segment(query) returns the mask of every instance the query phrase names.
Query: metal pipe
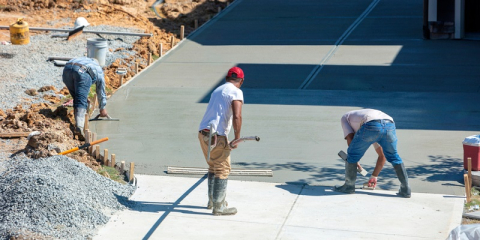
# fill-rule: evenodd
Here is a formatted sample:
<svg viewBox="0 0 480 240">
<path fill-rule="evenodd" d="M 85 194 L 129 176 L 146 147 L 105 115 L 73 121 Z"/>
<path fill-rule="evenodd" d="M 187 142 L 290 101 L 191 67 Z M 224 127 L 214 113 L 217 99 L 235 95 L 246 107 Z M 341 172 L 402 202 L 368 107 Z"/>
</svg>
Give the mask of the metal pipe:
<svg viewBox="0 0 480 240">
<path fill-rule="evenodd" d="M 52 57 L 48 57 L 48 61 L 57 60 L 68 61 L 74 58 L 72 57 L 60 57 L 54 56 Z"/>
<path fill-rule="evenodd" d="M 119 32 L 97 31 L 87 30 L 83 30 L 83 33 L 103 34 L 118 35 L 136 36 L 145 37 L 151 37 L 154 35 L 152 34 L 139 33 Z M 74 29 L 64 29 L 50 28 L 30 27 L 29 26 L 29 30 L 32 31 L 52 31 L 65 32 L 69 32 L 73 30 Z M 0 26 L 0 29 L 9 29 L 9 26 Z"/>
</svg>

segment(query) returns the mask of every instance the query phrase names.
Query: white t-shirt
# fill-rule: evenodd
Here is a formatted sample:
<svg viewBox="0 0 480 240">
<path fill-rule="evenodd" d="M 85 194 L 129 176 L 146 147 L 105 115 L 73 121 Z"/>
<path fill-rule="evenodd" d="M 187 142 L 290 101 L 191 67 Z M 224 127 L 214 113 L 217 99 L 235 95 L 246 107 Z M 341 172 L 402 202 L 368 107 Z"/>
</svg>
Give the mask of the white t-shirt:
<svg viewBox="0 0 480 240">
<path fill-rule="evenodd" d="M 372 109 L 363 109 L 361 110 L 356 110 L 348 112 L 342 116 L 341 122 L 344 134 L 344 138 L 351 133 L 356 133 L 363 124 L 372 120 L 380 120 L 385 119 L 389 120 L 393 122 L 393 118 L 390 116 L 378 110 Z M 375 148 L 378 148 L 379 144 L 375 143 Z"/>
<path fill-rule="evenodd" d="M 210 129 L 209 125 L 212 123 L 213 127 L 212 131 L 217 133 L 222 136 L 227 136 L 230 131 L 232 124 L 232 115 L 233 117 L 232 102 L 238 100 L 243 102 L 243 92 L 238 88 L 231 83 L 227 82 L 214 90 L 212 94 L 204 116 L 199 126 L 199 130 L 206 129 Z"/>
</svg>

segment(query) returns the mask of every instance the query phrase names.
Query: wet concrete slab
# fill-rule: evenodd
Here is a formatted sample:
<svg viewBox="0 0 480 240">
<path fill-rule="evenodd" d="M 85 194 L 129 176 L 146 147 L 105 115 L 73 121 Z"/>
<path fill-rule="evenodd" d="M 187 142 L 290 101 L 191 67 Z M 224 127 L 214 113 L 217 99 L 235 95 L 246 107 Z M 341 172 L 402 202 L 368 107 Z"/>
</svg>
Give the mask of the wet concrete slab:
<svg viewBox="0 0 480 240">
<path fill-rule="evenodd" d="M 240 180 L 333 186 L 344 181 L 344 167 L 336 153 L 347 148 L 340 123 L 341 115 L 348 111 L 365 108 L 374 108 L 384 111 L 396 120 L 399 152 L 406 165 L 413 192 L 463 195 L 463 151 L 461 143 L 466 136 L 477 134 L 480 126 L 477 120 L 480 116 L 478 75 L 480 46 L 476 41 L 424 41 L 421 35 L 422 3 L 417 1 L 349 1 L 340 3 L 325 1 L 238 0 L 227 9 L 181 43 L 122 88 L 108 101 L 107 109 L 112 117 L 121 118 L 120 122 L 103 122 L 91 123 L 91 127 L 102 137 L 109 136 L 110 140 L 100 145 L 117 155 L 117 161 L 135 162 L 136 172 L 142 174 L 166 175 L 166 166 L 206 167 L 197 138 L 197 129 L 212 90 L 224 81 L 225 72 L 231 67 L 238 66 L 245 70 L 243 122 L 242 136 L 257 135 L 263 139 L 257 143 L 245 143 L 231 153 L 233 168 L 272 169 L 275 173 L 273 178 L 240 177 L 232 179 Z M 398 181 L 392 167 L 387 163 L 379 178 L 379 189 L 395 191 L 398 187 Z M 375 165 L 376 154 L 371 148 L 360 162 L 371 173 Z M 361 185 L 367 178 L 359 177 L 357 184 Z"/>
</svg>

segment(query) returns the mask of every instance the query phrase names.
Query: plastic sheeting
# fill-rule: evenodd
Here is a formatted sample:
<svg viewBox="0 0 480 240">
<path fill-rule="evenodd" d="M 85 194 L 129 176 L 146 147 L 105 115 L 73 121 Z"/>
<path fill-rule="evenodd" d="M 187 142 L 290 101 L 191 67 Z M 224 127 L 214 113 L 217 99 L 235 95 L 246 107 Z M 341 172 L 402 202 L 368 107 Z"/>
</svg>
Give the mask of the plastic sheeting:
<svg viewBox="0 0 480 240">
<path fill-rule="evenodd" d="M 464 145 L 475 146 L 480 146 L 480 135 L 474 135 L 472 136 L 466 137 L 463 142 Z"/>
<path fill-rule="evenodd" d="M 446 240 L 479 240 L 480 238 L 480 224 L 471 224 L 469 225 L 461 225 L 452 230 Z"/>
</svg>

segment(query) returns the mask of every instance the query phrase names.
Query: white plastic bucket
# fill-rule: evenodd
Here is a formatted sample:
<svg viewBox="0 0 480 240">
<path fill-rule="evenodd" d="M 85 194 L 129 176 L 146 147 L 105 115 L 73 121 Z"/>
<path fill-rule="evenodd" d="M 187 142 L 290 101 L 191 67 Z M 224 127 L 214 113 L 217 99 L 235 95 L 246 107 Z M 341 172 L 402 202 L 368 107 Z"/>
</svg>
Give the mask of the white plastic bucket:
<svg viewBox="0 0 480 240">
<path fill-rule="evenodd" d="M 91 38 L 87 39 L 87 57 L 97 59 L 101 67 L 105 66 L 106 52 L 107 54 L 108 48 L 108 42 L 106 39 L 98 38 Z"/>
</svg>

